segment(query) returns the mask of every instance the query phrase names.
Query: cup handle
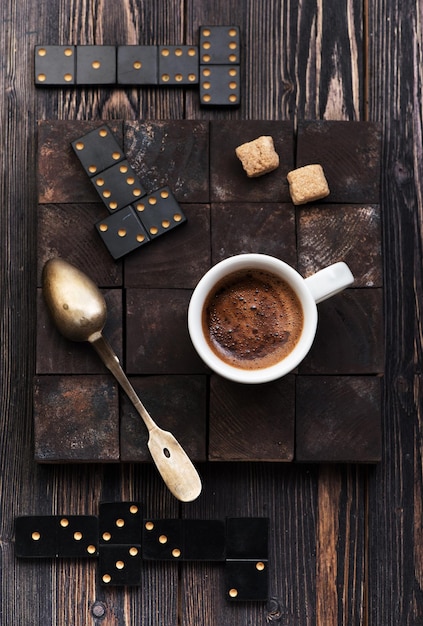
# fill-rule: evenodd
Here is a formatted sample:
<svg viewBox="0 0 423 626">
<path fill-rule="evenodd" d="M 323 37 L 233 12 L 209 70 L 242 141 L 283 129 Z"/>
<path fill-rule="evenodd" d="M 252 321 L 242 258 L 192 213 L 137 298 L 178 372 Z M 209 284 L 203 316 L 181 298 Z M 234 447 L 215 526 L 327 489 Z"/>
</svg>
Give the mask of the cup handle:
<svg viewBox="0 0 423 626">
<path fill-rule="evenodd" d="M 354 283 L 354 277 L 346 263 L 342 262 L 338 262 L 327 267 L 317 272 L 304 280 L 316 303 L 318 303 L 329 298 L 343 290 Z"/>
</svg>

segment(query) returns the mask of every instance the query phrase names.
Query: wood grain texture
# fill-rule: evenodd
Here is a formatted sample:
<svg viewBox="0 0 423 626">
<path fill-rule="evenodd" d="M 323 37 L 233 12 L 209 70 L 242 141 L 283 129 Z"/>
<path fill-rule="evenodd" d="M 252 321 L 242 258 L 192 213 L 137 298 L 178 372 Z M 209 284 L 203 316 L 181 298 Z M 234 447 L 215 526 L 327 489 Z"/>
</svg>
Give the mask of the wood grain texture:
<svg viewBox="0 0 423 626">
<path fill-rule="evenodd" d="M 372 623 L 418 625 L 423 621 L 423 603 L 421 569 L 422 536 L 420 515 L 422 494 L 421 385 L 422 225 L 422 125 L 421 102 L 422 68 L 421 48 L 422 8 L 419 2 L 385 2 L 375 6 L 369 3 L 369 40 L 373 43 L 369 48 L 369 116 L 384 123 L 384 170 L 381 193 L 387 207 L 384 218 L 384 240 L 386 287 L 385 305 L 387 310 L 386 345 L 387 354 L 383 433 L 383 461 L 370 482 L 369 575 L 374 582 L 369 595 L 369 612 Z"/>
<path fill-rule="evenodd" d="M 124 1 L 117 3 L 59 0 L 6 0 L 0 4 L 0 19 L 5 26 L 0 33 L 0 78 L 5 96 L 0 101 L 0 149 L 8 160 L 0 181 L 0 346 L 0 464 L 1 613 L 4 624 L 64 624 L 105 626 L 219 624 L 260 625 L 268 619 L 283 625 L 418 624 L 421 619 L 421 549 L 419 497 L 421 493 L 420 329 L 421 261 L 421 167 L 420 70 L 421 10 L 413 0 L 378 0 L 369 7 L 369 56 L 365 56 L 362 3 L 355 0 L 250 1 Z M 144 570 L 144 586 L 135 589 L 119 590 L 100 588 L 94 567 L 78 563 L 22 563 L 13 557 L 13 519 L 17 514 L 54 513 L 94 514 L 101 499 L 142 499 L 151 516 L 176 517 L 180 509 L 164 489 L 152 466 L 42 467 L 33 462 L 32 402 L 31 391 L 35 359 L 36 213 L 36 122 L 40 119 L 283 119 L 361 119 L 365 110 L 364 63 L 368 59 L 369 117 L 384 124 L 383 198 L 388 277 L 388 337 L 389 361 L 383 463 L 369 478 L 356 468 L 283 467 L 279 464 L 214 465 L 202 467 L 205 489 L 202 498 L 182 510 L 182 516 L 268 515 L 271 521 L 271 601 L 268 606 L 227 606 L 218 592 L 219 572 L 210 566 L 188 566 L 179 572 L 161 564 L 149 563 Z M 200 110 L 196 93 L 178 89 L 34 89 L 32 71 L 32 48 L 38 43 L 190 43 L 196 40 L 199 24 L 238 23 L 243 32 L 242 108 L 231 112 Z M 370 577 L 365 577 L 366 522 L 370 523 Z M 105 609 L 104 618 L 96 620 L 92 611 L 98 601 Z M 369 482 L 372 505 L 367 512 L 365 494 Z M 371 599 L 368 615 L 365 594 Z"/>
</svg>

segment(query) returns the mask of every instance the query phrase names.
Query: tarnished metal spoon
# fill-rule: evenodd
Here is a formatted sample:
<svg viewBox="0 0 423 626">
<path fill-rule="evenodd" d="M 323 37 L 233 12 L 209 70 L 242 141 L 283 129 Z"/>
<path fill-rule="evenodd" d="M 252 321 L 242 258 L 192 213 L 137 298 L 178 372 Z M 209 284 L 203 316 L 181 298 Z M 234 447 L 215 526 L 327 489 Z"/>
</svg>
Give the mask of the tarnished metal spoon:
<svg viewBox="0 0 423 626">
<path fill-rule="evenodd" d="M 107 315 L 105 300 L 99 289 L 89 277 L 75 267 L 60 258 L 56 258 L 48 260 L 43 269 L 43 294 L 54 321 L 59 330 L 65 337 L 74 341 L 88 341 L 95 349 L 106 366 L 116 378 L 144 422 L 149 432 L 148 446 L 152 457 L 164 481 L 171 492 L 179 501 L 190 502 L 198 497 L 202 487 L 200 478 L 194 466 L 182 447 L 171 433 L 158 427 L 140 400 L 125 374 L 116 355 L 102 334 Z"/>
</svg>

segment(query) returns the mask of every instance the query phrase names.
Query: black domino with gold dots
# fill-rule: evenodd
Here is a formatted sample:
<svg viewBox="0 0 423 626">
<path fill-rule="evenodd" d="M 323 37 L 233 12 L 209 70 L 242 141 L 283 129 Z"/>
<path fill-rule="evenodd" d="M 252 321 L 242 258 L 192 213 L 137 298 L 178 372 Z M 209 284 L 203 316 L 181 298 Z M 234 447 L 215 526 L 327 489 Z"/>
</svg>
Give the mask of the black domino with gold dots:
<svg viewBox="0 0 423 626">
<path fill-rule="evenodd" d="M 168 186 L 147 194 L 138 176 L 126 159 L 117 141 L 106 124 L 71 142 L 71 146 L 101 199 L 110 214 L 94 224 L 96 229 L 113 258 L 117 260 L 164 234 L 187 222 L 185 215 Z"/>
<path fill-rule="evenodd" d="M 143 584 L 143 561 L 185 562 L 194 561 L 225 563 L 225 596 L 228 601 L 268 601 L 268 539 L 269 519 L 263 518 L 190 519 L 167 519 L 143 518 L 141 502 L 130 501 L 126 502 L 102 502 L 99 506 L 99 515 L 81 515 L 23 516 L 15 518 L 15 556 L 22 559 L 59 558 L 97 558 L 101 586 L 135 586 Z"/>
<path fill-rule="evenodd" d="M 133 45 L 108 46 L 104 45 L 37 45 L 35 49 L 34 70 L 34 79 L 37 86 L 80 86 L 123 85 L 142 86 L 146 85 L 167 86 L 200 86 L 200 105 L 207 107 L 237 107 L 240 103 L 240 65 L 241 59 L 240 30 L 238 26 L 200 26 L 200 45 L 157 45 L 153 46 Z"/>
</svg>

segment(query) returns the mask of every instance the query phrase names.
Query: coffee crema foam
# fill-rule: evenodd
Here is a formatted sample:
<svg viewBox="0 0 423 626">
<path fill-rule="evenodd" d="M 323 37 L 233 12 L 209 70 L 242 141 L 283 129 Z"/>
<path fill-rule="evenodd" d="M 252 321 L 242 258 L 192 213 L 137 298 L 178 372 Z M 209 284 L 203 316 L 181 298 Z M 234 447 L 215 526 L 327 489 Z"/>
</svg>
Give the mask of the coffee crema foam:
<svg viewBox="0 0 423 626">
<path fill-rule="evenodd" d="M 239 368 L 251 370 L 264 368 L 274 365 L 282 360 L 293 350 L 301 335 L 303 327 L 303 311 L 299 299 L 289 284 L 282 279 L 266 271 L 253 269 L 234 272 L 217 284 L 206 300 L 202 314 L 203 332 L 212 351 L 225 362 Z"/>
</svg>

